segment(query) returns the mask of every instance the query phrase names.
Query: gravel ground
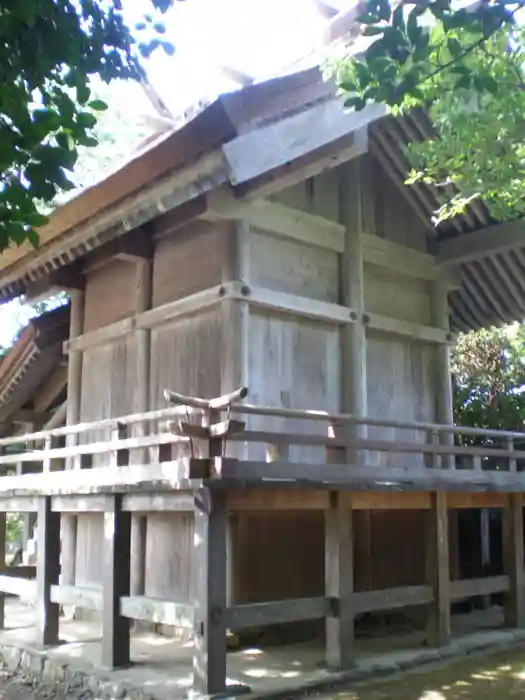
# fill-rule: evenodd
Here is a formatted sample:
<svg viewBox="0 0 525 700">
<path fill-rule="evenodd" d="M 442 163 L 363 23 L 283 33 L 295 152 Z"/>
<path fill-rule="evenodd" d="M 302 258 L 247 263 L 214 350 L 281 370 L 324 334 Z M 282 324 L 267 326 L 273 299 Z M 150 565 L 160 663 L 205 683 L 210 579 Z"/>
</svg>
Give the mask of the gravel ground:
<svg viewBox="0 0 525 700">
<path fill-rule="evenodd" d="M 81 680 L 77 683 L 73 681 L 50 684 L 50 683 L 35 682 L 20 672 L 12 673 L 2 670 L 0 672 L 0 700 L 91 700 L 95 696 L 81 684 Z"/>
<path fill-rule="evenodd" d="M 412 700 L 506 700 L 510 698 L 525 698 L 525 646 L 511 648 L 508 652 L 500 652 L 466 658 L 425 671 L 412 671 L 389 681 L 368 684 L 357 687 L 353 690 L 325 696 L 325 700 Z"/>
</svg>

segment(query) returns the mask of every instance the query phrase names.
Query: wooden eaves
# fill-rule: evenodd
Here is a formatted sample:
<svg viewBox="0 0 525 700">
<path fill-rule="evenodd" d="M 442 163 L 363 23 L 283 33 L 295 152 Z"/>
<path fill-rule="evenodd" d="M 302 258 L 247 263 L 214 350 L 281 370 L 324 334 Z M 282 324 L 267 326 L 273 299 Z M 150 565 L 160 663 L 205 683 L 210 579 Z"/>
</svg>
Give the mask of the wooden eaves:
<svg viewBox="0 0 525 700">
<path fill-rule="evenodd" d="M 275 192 L 368 151 L 378 161 L 429 230 L 429 252 L 436 254 L 438 262 L 454 269 L 460 282 L 450 298 L 452 330 L 465 330 L 522 319 L 525 313 L 525 245 L 521 245 L 521 224 L 506 224 L 505 239 L 502 243 L 497 222 L 492 221 L 483 205 L 473 204 L 463 216 L 436 230 L 430 220 L 438 204 L 436 191 L 424 184 L 410 189 L 403 184 L 408 168 L 404 151 L 408 142 L 428 138 L 432 128 L 425 114 L 418 112 L 394 120 L 382 106 L 375 106 L 358 113 L 345 111 L 333 84 L 323 81 L 319 69 L 312 69 L 253 85 L 221 97 L 181 127 L 167 134 L 114 173 L 53 213 L 50 223 L 40 231 L 41 245 L 37 251 L 25 246 L 9 249 L 0 258 L 0 302 L 53 283 L 52 276 L 67 268 L 69 283 L 75 288 L 74 264 L 92 251 L 140 227 L 151 233 L 150 222 L 173 227 L 177 222 L 206 215 L 211 194 L 219 188 L 228 189 L 237 202 L 246 204 L 266 199 Z M 449 253 L 453 238 L 468 240 L 469 255 Z"/>
</svg>

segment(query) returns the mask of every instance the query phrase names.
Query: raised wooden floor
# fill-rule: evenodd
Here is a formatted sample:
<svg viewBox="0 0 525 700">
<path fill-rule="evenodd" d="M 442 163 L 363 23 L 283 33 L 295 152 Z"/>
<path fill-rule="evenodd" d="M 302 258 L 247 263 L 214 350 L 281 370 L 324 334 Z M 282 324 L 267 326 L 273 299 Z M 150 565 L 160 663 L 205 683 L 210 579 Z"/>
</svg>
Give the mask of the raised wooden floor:
<svg viewBox="0 0 525 700">
<path fill-rule="evenodd" d="M 58 644 L 60 628 L 59 605 L 75 605 L 102 613 L 102 663 L 109 668 L 126 667 L 131 659 L 131 620 L 144 620 L 181 627 L 193 635 L 193 687 L 202 693 L 219 692 L 226 686 L 227 631 L 294 621 L 324 619 L 326 627 L 326 661 L 331 667 L 346 668 L 355 661 L 354 620 L 361 613 L 424 605 L 427 615 L 426 643 L 432 648 L 447 645 L 451 638 L 451 602 L 477 596 L 504 592 L 506 624 L 510 627 L 525 627 L 525 585 L 523 527 L 523 494 L 525 490 L 525 452 L 515 448 L 525 437 L 519 433 L 487 432 L 448 426 L 365 420 L 319 412 L 240 405 L 245 389 L 212 401 L 166 393 L 174 408 L 0 440 L 4 449 L 25 441 L 24 451 L 0 456 L 0 463 L 8 473 L 19 465 L 40 465 L 41 473 L 0 477 L 0 507 L 5 512 L 36 512 L 38 517 L 38 562 L 35 580 L 0 575 L 0 591 L 23 595 L 36 601 L 36 643 L 46 646 Z M 325 591 L 323 596 L 249 604 L 227 604 L 227 524 L 229 514 L 249 510 L 277 511 L 320 510 L 325 517 Z M 354 591 L 353 533 L 352 510 L 408 508 L 426 511 L 426 577 L 418 585 L 376 591 Z M 163 600 L 130 593 L 131 518 L 133 513 L 182 512 L 193 515 L 194 531 L 191 559 L 193 589 L 190 600 Z M 505 573 L 480 579 L 450 581 L 448 515 L 450 508 L 473 508 L 497 506 L 504 510 Z M 104 578 L 100 589 L 67 584 L 60 580 L 61 520 L 97 512 L 104 518 L 103 561 Z M 356 436 L 357 424 L 366 426 L 368 437 Z M 110 431 L 109 440 L 100 440 L 101 431 Z M 266 430 L 269 421 L 281 430 Z M 55 445 L 66 437 L 68 446 Z M 472 444 L 483 438 L 488 445 Z"/>
</svg>

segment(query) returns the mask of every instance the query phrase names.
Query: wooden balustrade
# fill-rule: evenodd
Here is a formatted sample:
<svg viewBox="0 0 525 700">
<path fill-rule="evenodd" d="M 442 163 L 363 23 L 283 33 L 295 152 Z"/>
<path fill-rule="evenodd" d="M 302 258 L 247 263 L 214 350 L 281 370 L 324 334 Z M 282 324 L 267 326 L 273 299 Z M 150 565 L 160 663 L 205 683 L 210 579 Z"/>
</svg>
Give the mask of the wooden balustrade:
<svg viewBox="0 0 525 700">
<path fill-rule="evenodd" d="M 28 446 L 27 452 L 0 455 L 0 463 L 6 470 L 16 463 L 39 462 L 43 473 L 0 477 L 0 511 L 38 512 L 38 545 L 36 578 L 28 579 L 0 571 L 0 592 L 35 599 L 38 637 L 42 646 L 58 643 L 60 605 L 72 605 L 102 613 L 103 663 L 112 668 L 130 663 L 130 620 L 144 620 L 194 631 L 194 688 L 203 693 L 224 691 L 226 672 L 226 631 L 294 621 L 326 618 L 328 663 L 334 666 L 351 663 L 354 622 L 356 615 L 417 605 L 428 608 L 428 642 L 445 645 L 450 640 L 450 606 L 453 601 L 502 591 L 506 594 L 508 624 L 525 625 L 525 574 L 523 570 L 523 534 L 521 524 L 525 471 L 520 470 L 525 451 L 516 448 L 525 442 L 525 435 L 427 424 L 368 420 L 319 412 L 238 405 L 247 392 L 243 389 L 210 401 L 167 392 L 168 409 L 0 440 L 0 448 L 24 441 Z M 312 484 L 330 494 L 325 509 L 326 589 L 320 597 L 226 606 L 226 527 L 230 492 L 245 486 L 271 485 L 273 481 L 283 488 Z M 379 591 L 353 590 L 352 511 L 343 493 L 354 490 L 416 490 L 430 492 L 431 503 L 428 512 L 427 577 L 421 584 Z M 194 515 L 193 593 L 190 601 L 162 600 L 130 593 L 131 513 L 187 512 Z M 507 492 L 505 576 L 451 582 L 448 567 L 447 492 L 482 490 Z M 99 512 L 104 517 L 103 565 L 104 577 L 99 589 L 59 584 L 60 520 L 63 514 L 79 514 Z M 367 438 L 343 428 L 349 424 L 416 432 L 420 441 Z M 226 440 L 266 446 L 267 461 L 225 459 Z M 255 430 L 249 426 L 254 416 L 304 422 L 304 432 Z M 372 461 L 373 454 L 420 456 L 420 466 L 378 466 Z M 290 461 L 291 448 L 318 448 L 323 459 Z M 65 470 L 65 460 L 76 459 L 81 467 L 102 456 L 105 466 Z M 443 435 L 492 441 L 486 446 L 464 443 L 448 444 Z M 147 455 L 147 447 L 159 452 L 155 460 L 136 464 L 131 454 Z M 84 437 L 68 447 L 55 446 L 60 437 L 73 434 Z M 132 436 L 131 425 L 149 423 L 147 434 Z M 88 441 L 89 434 L 100 434 L 100 429 L 111 431 L 111 439 Z M 358 455 L 370 455 L 365 464 L 346 461 Z M 451 457 L 457 468 L 444 468 L 444 457 Z M 499 466 L 490 469 L 490 458 L 497 458 Z M 183 448 L 187 456 L 178 456 Z"/>
</svg>

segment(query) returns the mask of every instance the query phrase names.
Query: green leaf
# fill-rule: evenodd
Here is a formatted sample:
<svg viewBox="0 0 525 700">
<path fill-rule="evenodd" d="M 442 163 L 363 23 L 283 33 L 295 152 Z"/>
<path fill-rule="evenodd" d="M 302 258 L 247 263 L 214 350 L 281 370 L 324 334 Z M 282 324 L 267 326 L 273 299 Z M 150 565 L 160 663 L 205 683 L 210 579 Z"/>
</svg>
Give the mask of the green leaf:
<svg viewBox="0 0 525 700">
<path fill-rule="evenodd" d="M 44 225 L 48 223 L 49 217 L 35 211 L 36 212 L 26 215 L 25 220 L 26 224 L 32 227 L 39 227 Z"/>
<path fill-rule="evenodd" d="M 377 26 L 372 26 L 366 26 L 362 33 L 363 36 L 373 36 L 382 35 L 384 32 L 384 28 Z"/>
<path fill-rule="evenodd" d="M 88 101 L 90 97 L 91 93 L 89 86 L 85 83 L 79 83 L 76 87 L 76 92 L 77 100 L 80 105 L 85 105 Z"/>
<path fill-rule="evenodd" d="M 91 109 L 95 111 L 106 111 L 108 108 L 108 104 L 102 100 L 98 99 L 97 99 L 90 101 L 87 106 Z"/>
<path fill-rule="evenodd" d="M 77 124 L 81 126 L 82 128 L 87 129 L 91 129 L 95 127 L 97 123 L 97 119 L 93 113 L 87 112 L 80 112 L 77 116 Z"/>
<path fill-rule="evenodd" d="M 463 53 L 463 49 L 458 39 L 454 37 L 450 37 L 447 42 L 447 46 L 448 50 L 453 58 L 456 59 Z"/>
</svg>

